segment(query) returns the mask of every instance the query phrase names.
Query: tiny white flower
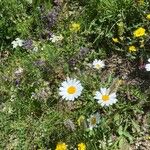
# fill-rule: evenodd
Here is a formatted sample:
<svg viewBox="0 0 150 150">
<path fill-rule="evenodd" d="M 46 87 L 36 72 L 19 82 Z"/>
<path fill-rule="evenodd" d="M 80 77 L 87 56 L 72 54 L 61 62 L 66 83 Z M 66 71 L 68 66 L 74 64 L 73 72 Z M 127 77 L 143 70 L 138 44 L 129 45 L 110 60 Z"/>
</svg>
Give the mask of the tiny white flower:
<svg viewBox="0 0 150 150">
<path fill-rule="evenodd" d="M 19 39 L 21 38 L 16 38 L 16 40 L 18 44 L 18 46 L 22 47 L 23 43 L 23 40 Z"/>
<path fill-rule="evenodd" d="M 103 88 L 101 88 L 100 91 L 97 91 L 94 98 L 99 101 L 96 101 L 103 106 L 108 106 L 113 104 L 117 102 L 116 95 L 115 91 L 114 93 L 110 93 L 109 89 Z"/>
<path fill-rule="evenodd" d="M 12 42 L 11 44 L 13 45 L 13 48 L 15 48 L 19 46 L 20 47 L 22 47 L 23 43 L 23 40 L 19 39 L 21 38 L 17 38 L 13 41 Z"/>
<path fill-rule="evenodd" d="M 53 34 L 51 38 L 50 39 L 52 43 L 59 42 L 57 41 L 62 41 L 63 40 L 63 36 L 61 35 L 57 36 Z"/>
<path fill-rule="evenodd" d="M 105 66 L 105 64 L 103 60 L 99 60 L 95 59 L 93 62 L 93 68 L 98 69 L 104 68 Z"/>
<path fill-rule="evenodd" d="M 52 43 L 55 43 L 57 41 L 57 37 L 54 35 L 52 35 L 52 37 L 50 39 Z"/>
<path fill-rule="evenodd" d="M 59 93 L 62 97 L 64 99 L 74 101 L 74 99 L 79 97 L 81 95 L 83 88 L 80 82 L 81 81 L 79 81 L 75 79 L 67 78 L 67 80 L 63 82 L 62 83 L 60 88 L 59 89 Z"/>
<path fill-rule="evenodd" d="M 23 72 L 23 68 L 19 67 L 20 68 L 16 69 L 15 74 L 17 75 L 21 75 Z"/>
<path fill-rule="evenodd" d="M 148 62 L 150 62 L 150 58 L 149 57 Z"/>
<path fill-rule="evenodd" d="M 18 45 L 17 41 L 12 41 L 12 43 L 11 43 L 13 46 L 13 48 L 16 48 Z"/>
<path fill-rule="evenodd" d="M 38 47 L 34 47 L 33 50 L 33 52 L 38 52 Z"/>
<path fill-rule="evenodd" d="M 100 114 L 98 112 L 90 116 L 89 120 L 88 118 L 89 125 L 89 129 L 92 130 L 95 126 L 96 128 L 98 123 L 99 125 L 100 119 Z"/>
</svg>

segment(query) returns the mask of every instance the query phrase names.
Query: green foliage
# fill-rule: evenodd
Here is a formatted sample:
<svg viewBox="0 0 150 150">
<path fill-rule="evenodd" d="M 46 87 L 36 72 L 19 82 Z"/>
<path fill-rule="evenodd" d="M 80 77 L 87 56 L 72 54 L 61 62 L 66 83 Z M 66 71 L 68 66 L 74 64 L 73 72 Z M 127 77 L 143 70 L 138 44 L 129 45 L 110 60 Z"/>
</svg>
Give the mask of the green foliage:
<svg viewBox="0 0 150 150">
<path fill-rule="evenodd" d="M 136 138 L 140 137 L 145 141 L 145 136 L 149 136 L 149 129 L 148 125 L 149 113 L 149 72 L 138 68 L 143 67 L 149 55 L 149 29 L 150 21 L 146 19 L 146 15 L 150 13 L 149 1 L 146 1 L 142 4 L 132 0 L 86 0 L 64 1 L 58 6 L 51 0 L 33 0 L 32 2 L 29 0 L 24 1 L 20 0 L 0 0 L 0 32 L 1 50 L 0 57 L 1 61 L 0 72 L 0 118 L 1 122 L 0 143 L 0 149 L 29 150 L 36 150 L 55 149 L 58 142 L 65 142 L 70 150 L 75 149 L 80 142 L 85 143 L 88 150 L 114 150 L 131 149 L 135 146 Z M 68 77 L 75 78 L 81 81 L 84 88 L 81 96 L 74 101 L 65 101 L 59 94 L 58 90 L 61 84 Z M 117 93 L 117 103 L 108 107 L 103 107 L 95 101 L 94 96 L 96 91 L 102 87 L 110 88 L 109 94 L 113 92 Z M 21 46 L 13 48 L 11 44 L 17 37 L 23 40 L 32 39 L 33 47 L 28 49 Z M 100 113 L 100 122 L 93 130 L 89 130 L 89 121 L 90 115 L 96 113 Z M 54 7 L 62 10 L 57 14 L 49 15 L 49 22 L 57 16 L 57 22 L 50 28 L 45 27 L 47 22 L 44 20 Z M 101 70 L 97 70 L 93 68 L 92 63 L 94 59 L 101 59 L 105 60 L 105 68 Z M 144 27 L 146 30 L 146 35 L 138 39 L 133 37 L 133 32 L 139 27 Z M 51 38 L 41 38 L 42 33 L 44 34 L 49 31 L 55 37 L 62 35 L 62 39 L 55 39 L 53 43 Z M 128 46 L 135 45 L 138 49 L 138 53 L 128 53 Z M 71 31 L 70 27 L 72 23 L 77 23 L 81 28 L 77 31 Z M 43 14 L 40 14 L 39 7 L 44 9 Z M 118 42 L 113 42 L 111 38 L 118 38 Z M 144 47 L 139 46 L 142 39 Z"/>
<path fill-rule="evenodd" d="M 34 35 L 38 36 L 40 32 L 41 28 L 41 23 L 39 20 L 39 12 L 37 8 L 33 10 L 33 6 L 28 1 L 16 0 L 7 0 L 5 1 L 1 1 L 0 4 L 0 36 L 1 46 L 4 47 L 8 46 L 17 36 L 24 38 L 31 37 Z"/>
<path fill-rule="evenodd" d="M 88 1 L 83 1 L 78 3 L 82 3 L 84 9 L 82 12 L 82 20 L 84 23 L 86 36 L 92 37 L 90 39 L 93 44 L 94 47 L 97 48 L 104 45 L 105 48 L 110 49 L 112 48 L 112 43 L 114 47 L 114 44 L 111 38 L 115 37 L 119 39 L 119 43 L 117 45 L 114 49 L 114 51 L 119 51 L 124 54 L 128 52 L 128 44 L 136 44 L 134 45 L 138 47 L 138 49 L 142 49 L 141 55 L 145 57 L 147 55 L 143 51 L 147 51 L 148 55 L 149 53 L 148 49 L 149 45 L 146 44 L 149 39 L 148 37 L 144 38 L 144 50 L 140 46 L 140 41 L 136 39 L 133 39 L 133 32 L 136 28 L 141 27 L 145 27 L 148 33 L 149 31 L 149 21 L 146 20 L 146 16 L 149 11 L 150 11 L 149 7 L 149 3 L 150 2 L 146 1 L 142 4 L 139 3 L 132 0 L 119 0 L 121 1 L 116 0 L 110 1 L 112 0 L 90 0 Z M 130 57 L 134 58 L 128 54 L 126 55 Z"/>
</svg>

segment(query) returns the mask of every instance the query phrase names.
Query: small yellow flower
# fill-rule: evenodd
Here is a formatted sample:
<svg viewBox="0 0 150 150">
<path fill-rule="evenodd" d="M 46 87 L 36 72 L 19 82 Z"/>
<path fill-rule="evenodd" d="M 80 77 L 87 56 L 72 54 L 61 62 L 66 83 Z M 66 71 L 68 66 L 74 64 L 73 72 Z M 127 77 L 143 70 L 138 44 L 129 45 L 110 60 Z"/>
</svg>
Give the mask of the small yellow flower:
<svg viewBox="0 0 150 150">
<path fill-rule="evenodd" d="M 119 42 L 118 38 L 112 38 L 113 42 L 118 43 Z"/>
<path fill-rule="evenodd" d="M 86 145 L 84 143 L 80 143 L 79 145 L 78 143 L 78 150 L 86 150 Z"/>
<path fill-rule="evenodd" d="M 55 150 L 67 150 L 67 145 L 64 143 L 58 143 Z"/>
<path fill-rule="evenodd" d="M 135 46 L 129 46 L 129 52 L 136 52 L 137 50 Z"/>
<path fill-rule="evenodd" d="M 150 19 L 150 15 L 149 13 L 146 17 L 149 21 Z"/>
<path fill-rule="evenodd" d="M 81 28 L 79 23 L 72 23 L 70 26 L 70 31 L 75 32 L 79 31 L 80 29 Z"/>
<path fill-rule="evenodd" d="M 133 32 L 134 37 L 140 37 L 145 35 L 145 29 L 141 27 L 139 28 Z"/>
</svg>

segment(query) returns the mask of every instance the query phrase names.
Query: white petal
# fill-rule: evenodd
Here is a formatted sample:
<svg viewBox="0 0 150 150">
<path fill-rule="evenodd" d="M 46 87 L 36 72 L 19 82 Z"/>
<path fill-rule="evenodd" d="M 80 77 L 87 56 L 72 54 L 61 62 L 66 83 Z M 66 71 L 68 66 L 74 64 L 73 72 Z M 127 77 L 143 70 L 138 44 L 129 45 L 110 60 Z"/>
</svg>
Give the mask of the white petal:
<svg viewBox="0 0 150 150">
<path fill-rule="evenodd" d="M 116 93 L 112 93 L 108 96 L 111 98 L 116 98 Z"/>
<path fill-rule="evenodd" d="M 117 100 L 116 98 L 112 98 L 111 100 L 110 98 L 110 104 L 114 104 L 118 101 Z"/>
<path fill-rule="evenodd" d="M 101 106 L 105 106 L 106 104 L 102 102 L 101 101 Z"/>
<path fill-rule="evenodd" d="M 69 100 L 74 101 L 75 98 L 74 95 L 70 95 L 69 98 Z"/>
<path fill-rule="evenodd" d="M 62 96 L 66 94 L 65 93 L 64 91 L 60 91 L 59 94 L 60 95 Z"/>
<path fill-rule="evenodd" d="M 102 95 L 106 95 L 107 91 L 107 89 L 105 88 L 101 88 L 100 90 L 102 94 Z"/>
<path fill-rule="evenodd" d="M 93 65 L 97 64 L 98 60 L 96 58 L 93 62 Z"/>
<path fill-rule="evenodd" d="M 94 99 L 98 99 L 97 100 L 101 99 L 102 95 L 98 90 L 95 94 L 95 95 Z"/>
<path fill-rule="evenodd" d="M 62 91 L 66 89 L 64 87 L 60 87 L 59 90 Z"/>
<path fill-rule="evenodd" d="M 109 102 L 104 104 L 107 106 L 111 105 L 111 103 Z"/>
<path fill-rule="evenodd" d="M 91 130 L 93 130 L 93 126 L 90 125 L 89 128 Z"/>
<path fill-rule="evenodd" d="M 67 87 L 68 85 L 66 81 L 64 81 L 64 83 L 63 81 L 61 85 L 64 87 Z"/>
<path fill-rule="evenodd" d="M 104 102 L 101 100 L 96 101 L 100 104 Z"/>
</svg>

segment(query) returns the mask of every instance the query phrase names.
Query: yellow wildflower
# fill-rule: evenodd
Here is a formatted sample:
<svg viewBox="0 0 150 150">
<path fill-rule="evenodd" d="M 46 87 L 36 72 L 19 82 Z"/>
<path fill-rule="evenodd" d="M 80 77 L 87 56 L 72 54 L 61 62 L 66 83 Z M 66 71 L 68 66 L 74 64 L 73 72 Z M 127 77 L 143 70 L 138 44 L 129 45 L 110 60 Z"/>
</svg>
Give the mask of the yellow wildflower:
<svg viewBox="0 0 150 150">
<path fill-rule="evenodd" d="M 118 43 L 119 42 L 118 38 L 112 38 L 113 42 Z"/>
<path fill-rule="evenodd" d="M 67 150 L 67 145 L 64 143 L 58 143 L 55 150 Z"/>
<path fill-rule="evenodd" d="M 149 13 L 146 17 L 149 21 L 150 19 L 150 15 Z"/>
<path fill-rule="evenodd" d="M 134 37 L 140 37 L 144 35 L 145 35 L 145 29 L 141 27 L 139 28 L 133 32 Z"/>
<path fill-rule="evenodd" d="M 70 26 L 70 31 L 75 32 L 79 31 L 80 29 L 80 24 L 78 23 L 72 23 Z"/>
<path fill-rule="evenodd" d="M 136 52 L 137 50 L 135 46 L 129 46 L 129 52 Z"/>
<path fill-rule="evenodd" d="M 86 150 L 86 145 L 84 143 L 80 143 L 79 145 L 78 143 L 78 150 Z"/>
</svg>

